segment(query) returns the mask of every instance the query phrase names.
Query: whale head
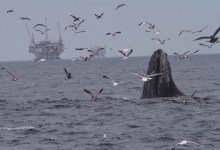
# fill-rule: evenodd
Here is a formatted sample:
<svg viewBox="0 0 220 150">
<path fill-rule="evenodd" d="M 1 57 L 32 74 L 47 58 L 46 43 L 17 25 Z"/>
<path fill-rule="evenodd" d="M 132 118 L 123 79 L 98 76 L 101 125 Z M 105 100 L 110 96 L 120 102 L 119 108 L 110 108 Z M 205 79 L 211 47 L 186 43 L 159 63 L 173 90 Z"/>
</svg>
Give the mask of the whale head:
<svg viewBox="0 0 220 150">
<path fill-rule="evenodd" d="M 176 86 L 172 78 L 171 70 L 170 65 L 168 60 L 168 56 L 163 50 L 159 49 L 153 53 L 153 54 L 150 59 L 148 66 L 147 74 L 156 73 L 163 73 L 162 75 L 156 76 L 151 79 L 151 80 L 144 82 L 141 98 L 143 99 L 145 98 L 164 97 L 168 97 L 179 96 L 184 95 Z"/>
</svg>

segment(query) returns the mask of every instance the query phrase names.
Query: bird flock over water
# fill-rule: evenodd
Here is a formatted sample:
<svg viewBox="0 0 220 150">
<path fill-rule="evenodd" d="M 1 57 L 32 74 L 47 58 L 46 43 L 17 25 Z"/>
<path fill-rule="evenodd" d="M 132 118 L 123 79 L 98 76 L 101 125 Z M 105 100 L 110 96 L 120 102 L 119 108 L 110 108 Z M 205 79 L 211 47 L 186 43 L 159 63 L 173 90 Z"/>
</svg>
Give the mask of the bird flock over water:
<svg viewBox="0 0 220 150">
<path fill-rule="evenodd" d="M 68 31 L 69 30 L 73 31 L 74 35 L 75 35 L 87 32 L 86 30 L 80 30 L 82 24 L 87 20 L 82 17 L 71 14 L 70 16 L 72 20 L 65 26 L 64 31 Z M 191 41 L 198 41 L 209 40 L 204 43 L 198 43 L 199 46 L 210 48 L 219 43 L 219 39 L 218 34 L 220 30 L 220 27 L 215 30 L 216 31 L 211 31 L 210 35 L 198 37 Z M 148 21 L 141 21 L 140 23 L 136 23 L 138 27 L 144 27 L 146 33 L 151 32 L 158 36 L 161 31 L 157 29 L 155 24 Z M 131 73 L 140 77 L 142 81 L 146 82 L 154 78 L 153 77 L 162 75 L 165 73 L 151 73 L 151 74 L 131 72 Z M 111 51 L 117 51 L 122 56 L 124 60 L 128 59 L 134 51 L 133 48 L 114 49 L 110 48 Z M 203 30 L 208 30 L 208 24 L 202 28 L 198 30 L 194 31 L 191 29 L 184 29 L 180 30 L 179 34 L 177 33 L 178 36 L 182 36 L 185 34 L 202 34 Z M 51 30 L 46 27 L 46 24 L 38 23 L 33 26 L 33 30 L 43 35 L 46 31 Z M 172 53 L 177 56 L 177 58 L 181 59 L 189 58 L 190 56 L 199 52 L 199 50 L 192 51 L 192 52 L 188 50 L 181 54 L 177 52 Z M 90 96 L 92 101 L 96 101 L 99 94 L 103 93 L 103 87 L 99 91 L 93 92 L 87 89 L 84 89 L 84 92 Z M 132 83 L 128 81 L 119 81 L 121 82 L 115 80 L 111 77 L 107 75 L 103 75 L 102 78 L 111 81 L 114 87 L 121 84 Z M 202 147 L 206 147 L 199 143 L 192 141 L 184 140 L 172 146 L 171 150 L 174 150 L 177 146 L 181 145 L 190 144 L 194 144 Z M 171 40 L 170 38 L 162 39 L 158 37 L 152 37 L 151 40 L 156 41 L 158 45 L 162 45 Z M 72 61 L 77 61 L 82 60 L 86 61 L 93 60 L 94 56 L 91 54 L 88 56 L 81 56 L 78 58 L 72 58 Z M 116 31 L 106 32 L 105 35 L 115 37 L 123 33 L 120 29 Z M 18 79 L 13 73 L 3 66 L 1 69 L 7 72 L 10 77 L 11 75 L 12 81 L 17 81 Z M 73 78 L 72 74 L 64 66 L 64 71 L 65 75 L 64 80 L 68 80 Z M 100 13 L 95 13 L 94 16 L 97 21 L 105 17 L 105 13 L 104 12 Z M 75 51 L 83 51 L 92 52 L 95 50 L 85 47 L 75 48 Z M 130 7 L 126 4 L 120 4 L 115 7 L 114 11 L 117 11 L 123 7 Z M 199 91 L 195 91 L 191 97 L 195 99 L 200 103 L 203 99 L 199 97 L 193 96 Z M 25 21 L 31 21 L 31 18 L 23 16 L 18 19 Z M 15 9 L 10 9 L 5 12 L 8 13 L 13 13 Z M 39 62 L 46 61 L 46 59 L 38 59 L 34 62 Z M 95 51 L 101 51 L 106 48 L 102 47 Z M 220 86 L 220 83 L 212 83 L 217 86 Z M 52 48 L 56 51 L 56 46 Z"/>
<path fill-rule="evenodd" d="M 71 20 L 68 25 L 65 26 L 64 31 L 72 30 L 74 34 L 74 35 L 83 33 L 88 32 L 85 30 L 80 30 L 81 26 L 85 21 L 86 23 L 86 19 L 80 16 L 77 16 L 73 14 L 70 14 Z M 201 36 L 193 40 L 194 41 L 201 41 L 206 39 L 210 40 L 205 42 L 207 43 L 198 43 L 199 46 L 207 47 L 208 48 L 212 48 L 215 44 L 219 43 L 218 37 L 217 36 L 220 30 L 220 26 L 212 35 L 208 36 Z M 144 27 L 146 32 L 151 32 L 155 34 L 155 35 L 159 35 L 160 34 L 160 30 L 158 30 L 156 25 L 154 23 L 147 21 L 140 21 L 140 23 L 136 23 L 138 27 L 142 26 Z M 207 25 L 198 30 L 186 29 L 181 29 L 178 35 L 181 36 L 184 34 L 190 34 L 188 33 L 195 34 L 200 34 L 205 30 L 207 30 L 209 26 Z M 46 24 L 38 23 L 33 26 L 33 29 L 43 35 L 47 31 L 51 29 L 46 28 Z M 153 41 L 157 41 L 157 44 L 160 45 L 167 44 L 165 43 L 172 39 L 168 38 L 162 39 L 158 37 L 154 37 L 150 39 Z M 73 61 L 83 60 L 86 61 L 91 60 L 95 57 L 90 53 L 89 56 L 81 56 L 78 58 L 72 58 Z M 191 55 L 196 53 L 200 51 L 198 50 L 196 51 L 186 55 L 182 54 L 182 55 L 177 52 L 173 52 L 174 55 L 181 59 L 187 58 Z M 129 52 L 121 51 L 121 49 L 116 49 L 116 50 L 125 57 L 122 59 L 127 59 L 130 54 L 134 52 L 133 49 Z M 127 6 L 128 7 L 132 7 L 124 3 L 116 5 L 114 9 L 112 10 L 118 11 L 124 7 L 125 10 Z M 108 32 L 104 35 L 108 36 L 112 36 L 114 37 L 122 33 L 121 29 L 117 31 Z M 95 20 L 99 20 L 105 17 L 105 12 L 100 12 L 102 13 L 94 13 Z M 31 21 L 33 19 L 31 18 L 26 16 L 22 16 L 18 18 L 21 20 L 27 21 Z M 87 50 L 88 52 L 92 52 L 90 48 L 75 48 L 76 51 Z M 14 13 L 14 8 L 6 10 L 6 14 Z M 111 47 L 110 50 L 114 50 Z M 56 50 L 56 48 L 53 49 Z"/>
<path fill-rule="evenodd" d="M 75 34 L 83 33 L 87 31 L 83 30 L 79 30 L 81 26 L 81 25 L 87 20 L 82 17 L 71 14 L 72 15 L 68 15 L 73 19 L 69 22 L 69 24 L 65 26 L 64 31 L 67 31 L 69 27 L 74 33 Z M 198 41 L 202 40 L 207 39 L 206 43 L 199 43 L 198 45 L 210 48 L 214 45 L 220 42 L 219 39 L 218 34 L 220 30 L 220 27 L 216 29 L 212 35 L 208 36 L 202 36 L 195 39 L 192 41 Z M 151 32 L 155 34 L 155 35 L 159 35 L 160 34 L 160 30 L 156 30 L 157 26 L 153 23 L 148 21 L 142 21 L 139 23 L 137 23 L 137 27 L 144 26 L 146 32 Z M 178 35 L 181 36 L 184 34 L 201 34 L 203 31 L 208 29 L 208 25 L 207 25 L 202 28 L 194 31 L 191 29 L 181 29 Z M 121 55 L 124 60 L 128 59 L 134 51 L 133 48 L 124 48 L 122 49 L 116 49 Z M 161 75 L 164 73 L 152 73 L 149 75 L 145 73 L 144 74 L 133 72 L 131 72 L 132 74 L 140 76 L 142 79 L 142 81 L 148 81 L 154 77 L 155 76 Z M 173 54 L 177 56 L 177 58 L 182 59 L 189 58 L 190 56 L 199 52 L 199 50 L 194 51 L 192 52 L 188 50 L 188 51 L 185 52 L 181 54 L 177 52 L 173 52 Z M 38 23 L 33 26 L 33 29 L 41 34 L 42 34 L 51 29 L 48 29 L 46 25 L 41 23 Z M 80 48 L 75 48 L 75 52 L 76 51 L 99 52 L 100 51 L 105 50 L 105 47 L 102 47 L 95 50 L 90 48 L 84 47 L 78 47 Z M 90 53 L 88 56 L 81 56 L 77 58 L 72 58 L 72 61 L 77 61 L 82 60 L 86 61 L 93 60 L 95 56 Z M 153 41 L 157 41 L 159 46 L 160 45 L 166 44 L 167 41 L 171 40 L 170 38 L 162 39 L 158 37 L 154 37 L 150 39 Z M 117 36 L 117 35 L 122 33 L 123 32 L 119 30 L 117 31 L 112 32 L 108 32 L 104 35 L 109 36 Z M 126 82 L 117 82 L 110 77 L 106 75 L 103 78 L 112 80 L 114 86 L 116 86 L 122 83 L 128 83 Z M 70 72 L 68 72 L 66 68 L 64 68 L 65 76 L 65 80 L 71 79 L 72 77 Z M 115 6 L 114 10 L 117 11 L 123 7 L 129 7 L 127 4 L 123 3 L 116 6 Z M 2 70 L 4 70 L 9 73 L 9 74 L 12 78 L 13 81 L 17 81 L 17 77 L 14 75 L 4 67 L 2 67 Z M 94 15 L 97 20 L 101 19 L 103 18 L 105 13 L 103 12 L 101 13 L 95 13 Z M 23 16 L 18 18 L 21 20 L 31 21 L 30 17 Z M 46 59 L 40 58 L 35 60 L 35 62 L 39 62 L 46 61 Z M 6 13 L 14 13 L 14 8 L 6 10 Z M 52 47 L 53 51 L 54 50 L 58 49 L 56 47 Z M 212 83 L 215 85 L 220 85 L 220 84 L 216 83 Z M 115 51 L 114 49 L 110 48 L 111 51 Z"/>
</svg>

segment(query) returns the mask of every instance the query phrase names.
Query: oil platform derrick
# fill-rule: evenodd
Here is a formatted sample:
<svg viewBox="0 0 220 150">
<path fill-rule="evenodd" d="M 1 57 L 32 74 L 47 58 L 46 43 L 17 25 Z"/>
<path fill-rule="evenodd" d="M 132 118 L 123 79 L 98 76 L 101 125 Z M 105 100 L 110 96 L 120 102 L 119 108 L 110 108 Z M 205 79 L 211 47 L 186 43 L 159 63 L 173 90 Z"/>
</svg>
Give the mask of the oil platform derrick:
<svg viewBox="0 0 220 150">
<path fill-rule="evenodd" d="M 63 42 L 61 36 L 60 27 L 58 22 L 58 28 L 59 40 L 57 41 L 52 41 L 48 40 L 48 35 L 47 30 L 48 32 L 47 26 L 47 22 L 45 26 L 45 29 L 46 39 L 41 41 L 35 42 L 34 33 L 30 34 L 30 32 L 28 28 L 27 24 L 25 24 L 29 37 L 31 41 L 29 45 L 29 52 L 34 54 L 35 56 L 34 60 L 41 59 L 51 60 L 56 59 L 61 59 L 60 56 L 60 54 L 64 51 L 64 47 Z"/>
</svg>

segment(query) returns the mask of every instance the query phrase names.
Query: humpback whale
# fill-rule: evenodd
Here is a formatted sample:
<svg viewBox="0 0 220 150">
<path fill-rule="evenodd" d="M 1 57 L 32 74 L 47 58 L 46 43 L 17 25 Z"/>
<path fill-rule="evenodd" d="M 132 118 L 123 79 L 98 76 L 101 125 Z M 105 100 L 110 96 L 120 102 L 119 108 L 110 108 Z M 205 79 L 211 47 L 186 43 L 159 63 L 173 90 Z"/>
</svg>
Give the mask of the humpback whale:
<svg viewBox="0 0 220 150">
<path fill-rule="evenodd" d="M 163 97 L 167 97 L 182 96 L 184 95 L 176 86 L 172 78 L 170 65 L 168 60 L 167 55 L 162 49 L 157 49 L 153 54 L 150 59 L 148 66 L 147 74 L 156 73 L 163 73 L 163 75 L 153 77 L 153 79 L 145 82 L 144 83 L 141 98 L 141 99 L 148 98 Z"/>
</svg>

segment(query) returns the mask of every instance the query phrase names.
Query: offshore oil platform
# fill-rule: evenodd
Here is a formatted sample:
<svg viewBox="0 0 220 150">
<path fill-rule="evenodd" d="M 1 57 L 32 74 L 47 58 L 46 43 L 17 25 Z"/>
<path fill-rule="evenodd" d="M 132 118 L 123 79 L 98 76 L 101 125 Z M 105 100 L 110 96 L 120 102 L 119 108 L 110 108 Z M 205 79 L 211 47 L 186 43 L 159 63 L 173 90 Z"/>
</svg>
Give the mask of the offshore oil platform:
<svg viewBox="0 0 220 150">
<path fill-rule="evenodd" d="M 58 22 L 58 28 L 59 40 L 57 41 L 52 41 L 48 40 L 48 33 L 47 22 L 46 20 L 45 28 L 45 32 L 43 34 L 45 33 L 46 37 L 46 39 L 42 41 L 35 42 L 34 34 L 33 33 L 31 34 L 28 28 L 27 24 L 25 24 L 27 31 L 31 41 L 29 45 L 29 52 L 34 54 L 35 56 L 34 60 L 43 59 L 47 60 L 60 59 L 60 55 L 64 50 L 64 45 L 61 37 L 60 26 Z"/>
</svg>

